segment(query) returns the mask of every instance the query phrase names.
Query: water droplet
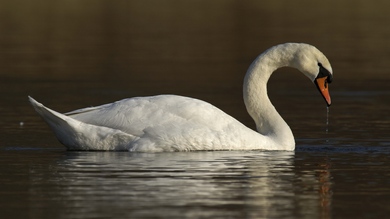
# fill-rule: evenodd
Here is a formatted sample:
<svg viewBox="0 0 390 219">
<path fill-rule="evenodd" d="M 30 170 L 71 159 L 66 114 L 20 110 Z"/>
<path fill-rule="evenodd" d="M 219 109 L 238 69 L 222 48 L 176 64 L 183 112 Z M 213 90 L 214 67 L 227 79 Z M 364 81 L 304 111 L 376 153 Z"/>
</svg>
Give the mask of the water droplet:
<svg viewBox="0 0 390 219">
<path fill-rule="evenodd" d="M 326 121 L 326 140 L 327 144 L 329 141 L 328 137 L 329 125 L 329 106 L 327 106 Z"/>
</svg>

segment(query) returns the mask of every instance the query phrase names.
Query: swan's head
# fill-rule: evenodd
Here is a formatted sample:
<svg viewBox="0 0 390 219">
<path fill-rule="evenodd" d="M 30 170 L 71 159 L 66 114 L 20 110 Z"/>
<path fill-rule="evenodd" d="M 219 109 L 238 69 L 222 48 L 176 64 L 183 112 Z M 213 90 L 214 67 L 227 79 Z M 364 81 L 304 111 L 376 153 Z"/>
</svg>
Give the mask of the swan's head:
<svg viewBox="0 0 390 219">
<path fill-rule="evenodd" d="M 293 61 L 292 65 L 298 69 L 308 77 L 312 81 L 313 81 L 316 86 L 325 100 L 328 106 L 332 105 L 331 104 L 331 100 L 328 89 L 328 84 L 332 82 L 333 76 L 332 68 L 327 58 L 323 53 L 313 46 L 306 44 L 295 44 L 295 52 L 293 57 Z"/>
</svg>

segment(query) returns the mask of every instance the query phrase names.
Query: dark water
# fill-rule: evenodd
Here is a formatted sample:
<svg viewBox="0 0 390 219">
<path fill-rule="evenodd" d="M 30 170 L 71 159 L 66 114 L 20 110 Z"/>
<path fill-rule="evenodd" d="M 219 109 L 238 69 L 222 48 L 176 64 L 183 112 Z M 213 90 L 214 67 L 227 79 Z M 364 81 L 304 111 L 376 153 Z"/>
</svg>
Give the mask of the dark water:
<svg viewBox="0 0 390 219">
<path fill-rule="evenodd" d="M 258 1 L 57 1 L 0 1 L 0 218 L 146 218 L 387 218 L 390 212 L 390 94 L 388 64 L 390 56 L 389 2 L 350 1 L 302 2 L 276 1 L 266 3 Z M 330 108 L 328 127 L 325 103 L 312 83 L 295 70 L 281 69 L 270 79 L 269 90 L 271 100 L 293 130 L 297 144 L 296 152 L 209 152 L 142 154 L 107 152 L 68 152 L 56 140 L 53 135 L 28 104 L 26 95 L 30 95 L 52 108 L 64 112 L 83 107 L 111 102 L 127 97 L 171 93 L 199 98 L 212 103 L 251 127 L 255 127 L 243 106 L 241 86 L 247 67 L 258 54 L 275 44 L 293 41 L 313 44 L 326 54 L 331 61 L 334 72 L 334 81 L 330 87 L 333 104 Z"/>
</svg>

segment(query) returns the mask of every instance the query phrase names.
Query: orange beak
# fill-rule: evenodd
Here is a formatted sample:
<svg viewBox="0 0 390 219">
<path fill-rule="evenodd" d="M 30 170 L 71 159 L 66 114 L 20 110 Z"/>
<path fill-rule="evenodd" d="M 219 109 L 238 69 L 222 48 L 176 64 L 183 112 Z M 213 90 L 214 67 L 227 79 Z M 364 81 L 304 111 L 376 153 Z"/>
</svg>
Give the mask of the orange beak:
<svg viewBox="0 0 390 219">
<path fill-rule="evenodd" d="M 327 104 L 327 106 L 330 106 L 331 104 L 331 98 L 328 89 L 328 82 L 327 80 L 328 76 L 324 76 L 326 77 L 317 78 L 315 79 L 315 83 L 321 94 L 325 100 Z"/>
</svg>

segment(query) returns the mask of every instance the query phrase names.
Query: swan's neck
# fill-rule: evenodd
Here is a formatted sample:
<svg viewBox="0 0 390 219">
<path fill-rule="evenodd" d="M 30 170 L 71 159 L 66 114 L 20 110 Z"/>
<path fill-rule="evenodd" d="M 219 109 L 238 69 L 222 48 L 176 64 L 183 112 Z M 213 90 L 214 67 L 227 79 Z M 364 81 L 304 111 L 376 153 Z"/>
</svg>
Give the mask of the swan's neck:
<svg viewBox="0 0 390 219">
<path fill-rule="evenodd" d="M 274 144 L 276 144 L 279 149 L 290 149 L 295 147 L 295 141 L 291 130 L 287 124 L 276 110 L 269 99 L 267 92 L 267 83 L 272 73 L 280 67 L 289 66 L 292 61 L 292 56 L 283 56 L 290 53 L 285 53 L 273 48 L 271 48 L 256 58 L 249 68 L 244 80 L 244 89 L 243 91 L 245 104 L 248 112 L 255 122 L 256 123 L 257 131 L 261 134 L 270 138 Z"/>
</svg>

